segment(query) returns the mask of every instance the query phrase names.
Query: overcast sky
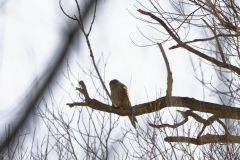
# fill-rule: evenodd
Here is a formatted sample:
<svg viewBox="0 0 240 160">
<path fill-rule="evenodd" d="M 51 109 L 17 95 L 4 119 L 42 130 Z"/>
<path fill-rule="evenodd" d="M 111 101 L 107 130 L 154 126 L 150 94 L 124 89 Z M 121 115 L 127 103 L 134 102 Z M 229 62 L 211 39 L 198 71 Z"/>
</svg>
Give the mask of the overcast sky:
<svg viewBox="0 0 240 160">
<path fill-rule="evenodd" d="M 64 39 L 64 33 L 68 28 L 69 20 L 61 11 L 57 0 L 43 0 L 39 1 L 35 0 L 11 0 L 4 3 L 0 0 L 0 96 L 0 116 L 5 115 L 6 111 L 18 106 L 17 104 L 20 100 L 25 98 L 24 94 L 33 80 L 41 74 L 49 63 Z M 138 20 L 129 13 L 130 12 L 137 17 L 146 18 L 137 12 L 136 6 L 141 8 L 139 4 L 135 1 L 123 0 L 115 0 L 102 2 L 98 6 L 96 19 L 90 37 L 96 62 L 103 55 L 106 60 L 108 56 L 105 78 L 107 87 L 110 80 L 117 79 L 125 84 L 129 87 L 132 105 L 138 104 L 154 100 L 160 96 L 160 91 L 164 97 L 166 90 L 166 68 L 160 51 L 157 46 L 147 47 L 137 47 L 131 40 L 140 45 L 152 44 L 142 36 L 138 30 L 137 27 L 150 38 L 161 38 L 156 30 L 149 27 L 148 24 Z M 163 46 L 167 55 L 173 75 L 174 82 L 173 87 L 173 96 L 193 97 L 200 100 L 204 99 L 203 92 L 201 84 L 197 81 L 189 59 L 189 53 L 182 49 L 169 50 L 167 49 L 176 43 L 165 43 Z M 72 73 L 77 77 L 81 78 L 83 74 L 78 66 L 79 63 L 85 69 L 90 68 L 92 62 L 89 56 L 89 52 L 84 40 L 79 38 L 78 43 L 73 45 L 73 52 L 68 59 Z M 55 98 L 63 105 L 72 101 L 61 87 L 68 91 L 72 87 L 69 82 L 63 75 L 59 75 L 52 87 Z M 62 6 L 69 15 L 75 15 L 77 9 L 73 0 L 62 0 Z M 96 91 L 90 79 L 86 75 L 83 79 L 88 88 L 89 96 L 94 97 Z M 205 100 L 209 101 L 213 101 L 212 97 L 209 97 L 209 92 L 206 91 Z M 213 70 L 208 67 L 204 67 L 206 73 L 213 74 Z M 103 75 L 104 63 L 100 63 L 101 72 Z M 62 71 L 66 73 L 67 58 Z M 164 9 L 172 8 L 167 2 Z M 77 97 L 76 91 L 73 91 L 73 96 Z M 66 112 L 71 109 L 66 106 Z M 74 81 L 75 85 L 78 86 L 78 82 Z M 197 57 L 191 57 L 197 61 Z M 5 123 L 7 119 L 0 123 Z M 196 33 L 197 36 L 202 33 Z"/>
<path fill-rule="evenodd" d="M 1 97 L 21 97 L 22 93 L 33 79 L 44 69 L 45 63 L 49 63 L 49 58 L 56 53 L 57 48 L 63 38 L 61 33 L 67 28 L 66 24 L 67 19 L 59 9 L 58 1 L 33 1 L 24 0 L 20 1 L 11 1 L 5 4 L 1 13 L 1 42 L 1 80 Z M 134 5 L 139 5 L 134 1 L 111 1 L 100 3 L 97 15 L 90 38 L 96 61 L 102 53 L 106 58 L 110 54 L 107 66 L 106 81 L 116 78 L 128 85 L 132 76 L 132 84 L 131 89 L 133 95 L 139 94 L 141 101 L 137 100 L 136 103 L 141 103 L 145 101 L 146 96 L 143 92 L 135 91 L 135 88 L 142 89 L 146 88 L 150 95 L 154 92 L 155 87 L 162 88 L 165 92 L 166 82 L 166 70 L 162 56 L 157 46 L 142 48 L 138 47 L 131 42 L 130 37 L 139 45 L 152 44 L 139 33 L 137 27 L 145 34 L 151 38 L 160 38 L 154 30 L 150 28 L 147 24 L 134 18 L 128 11 L 132 12 L 137 17 L 145 17 L 138 14 Z M 174 85 L 182 84 L 182 86 L 187 85 L 191 85 L 194 73 L 189 69 L 190 65 L 188 57 L 188 53 L 180 49 L 169 51 L 168 49 L 172 44 L 163 44 L 169 59 L 175 80 Z M 79 51 L 74 53 L 71 59 L 73 63 L 78 62 L 87 67 L 90 65 L 89 53 L 87 50 L 86 45 L 79 40 Z M 73 15 L 76 8 L 74 2 L 69 2 L 62 1 L 63 7 L 69 15 Z M 183 95 L 181 87 L 174 87 L 173 93 L 179 94 Z M 1 101 L 2 106 L 12 105 L 13 101 L 9 102 Z M 188 72 L 189 74 L 182 74 Z"/>
</svg>

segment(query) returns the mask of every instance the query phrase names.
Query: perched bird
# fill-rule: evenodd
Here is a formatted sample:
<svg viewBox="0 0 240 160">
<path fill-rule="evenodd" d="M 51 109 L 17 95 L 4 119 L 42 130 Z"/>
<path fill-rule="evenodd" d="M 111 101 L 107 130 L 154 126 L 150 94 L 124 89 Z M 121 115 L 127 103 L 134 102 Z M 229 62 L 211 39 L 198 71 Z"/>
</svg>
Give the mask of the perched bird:
<svg viewBox="0 0 240 160">
<path fill-rule="evenodd" d="M 117 80 L 115 79 L 113 80 L 111 80 L 109 84 L 111 92 L 111 99 L 113 103 L 116 107 L 121 107 L 119 108 L 126 107 L 131 107 L 131 103 L 129 99 L 128 90 L 126 86 Z M 136 129 L 136 123 L 134 122 L 138 122 L 137 121 L 136 117 L 130 115 L 128 116 L 131 122 L 135 129 Z"/>
</svg>

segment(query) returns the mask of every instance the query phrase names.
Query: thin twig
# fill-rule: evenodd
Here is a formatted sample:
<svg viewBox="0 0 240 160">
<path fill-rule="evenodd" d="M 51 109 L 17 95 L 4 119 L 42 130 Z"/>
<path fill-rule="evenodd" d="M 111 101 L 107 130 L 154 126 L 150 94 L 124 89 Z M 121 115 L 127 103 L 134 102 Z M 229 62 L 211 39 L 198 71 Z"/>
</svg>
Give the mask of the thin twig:
<svg viewBox="0 0 240 160">
<path fill-rule="evenodd" d="M 77 19 L 76 15 L 75 18 L 73 18 L 66 14 L 63 10 L 63 9 L 62 10 L 65 15 L 71 19 L 75 20 L 77 21 L 82 32 L 83 33 L 87 43 L 89 51 L 90 51 L 90 56 L 92 60 L 93 64 L 101 83 L 109 98 L 111 99 L 111 97 L 108 91 L 100 74 L 95 61 L 94 56 L 91 45 L 89 39 L 89 35 L 92 29 L 93 24 L 95 19 L 97 6 L 97 0 L 96 1 L 94 7 L 94 12 L 93 19 L 90 26 L 89 31 L 87 34 L 85 31 L 83 21 L 81 13 L 80 7 L 77 1 L 78 0 L 75 0 L 75 1 L 77 5 L 79 17 L 79 19 Z M 61 6 L 60 7 L 62 8 Z"/>
<path fill-rule="evenodd" d="M 203 53 L 195 49 L 181 41 L 178 37 L 178 35 L 175 35 L 172 31 L 166 24 L 165 22 L 153 14 L 149 12 L 144 11 L 140 9 L 138 9 L 138 13 L 139 11 L 141 14 L 150 16 L 153 19 L 160 23 L 164 28 L 170 35 L 178 44 L 178 45 L 187 50 L 208 61 L 220 67 L 228 69 L 235 72 L 239 75 L 240 75 L 240 68 L 237 67 L 230 64 L 226 64 L 222 62 L 218 61 L 218 60 Z"/>
<path fill-rule="evenodd" d="M 218 37 L 238 37 L 238 35 L 236 34 L 217 34 L 217 35 L 212 37 L 200 39 L 195 39 L 191 41 L 182 42 L 186 44 L 197 42 L 200 42 L 209 41 L 214 39 Z M 180 47 L 182 46 L 176 45 L 173 46 L 168 49 L 175 49 Z"/>
</svg>

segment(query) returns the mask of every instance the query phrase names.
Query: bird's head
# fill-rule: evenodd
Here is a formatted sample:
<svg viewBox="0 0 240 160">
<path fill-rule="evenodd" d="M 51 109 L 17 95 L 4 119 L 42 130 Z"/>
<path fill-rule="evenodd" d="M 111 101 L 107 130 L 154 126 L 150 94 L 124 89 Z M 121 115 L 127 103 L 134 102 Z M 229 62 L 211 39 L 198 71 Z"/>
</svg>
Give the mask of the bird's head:
<svg viewBox="0 0 240 160">
<path fill-rule="evenodd" d="M 109 84 L 110 88 L 115 85 L 119 83 L 119 81 L 115 79 L 111 80 Z"/>
</svg>

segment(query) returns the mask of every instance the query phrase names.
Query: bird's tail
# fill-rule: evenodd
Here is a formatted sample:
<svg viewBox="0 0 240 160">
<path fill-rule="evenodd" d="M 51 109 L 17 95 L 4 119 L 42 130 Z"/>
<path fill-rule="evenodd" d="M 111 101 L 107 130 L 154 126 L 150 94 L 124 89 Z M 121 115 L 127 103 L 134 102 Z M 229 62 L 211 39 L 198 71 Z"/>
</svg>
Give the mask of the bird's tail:
<svg viewBox="0 0 240 160">
<path fill-rule="evenodd" d="M 128 116 L 134 128 L 136 129 L 136 123 L 138 122 L 135 116 Z"/>
</svg>

